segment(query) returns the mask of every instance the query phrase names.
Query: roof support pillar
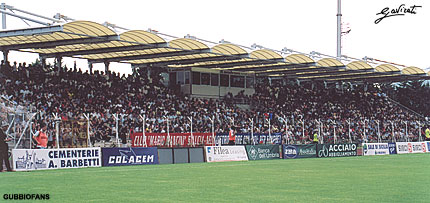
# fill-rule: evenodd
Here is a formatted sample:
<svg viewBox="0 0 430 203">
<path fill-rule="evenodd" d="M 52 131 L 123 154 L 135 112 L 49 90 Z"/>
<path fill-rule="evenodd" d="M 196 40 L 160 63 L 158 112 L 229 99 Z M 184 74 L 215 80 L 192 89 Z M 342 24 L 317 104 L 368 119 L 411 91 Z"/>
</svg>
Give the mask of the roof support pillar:
<svg viewBox="0 0 430 203">
<path fill-rule="evenodd" d="M 106 61 L 104 62 L 105 68 L 105 74 L 107 75 L 109 71 L 109 66 L 110 62 Z"/>
<path fill-rule="evenodd" d="M 62 57 L 61 56 L 57 56 L 55 59 L 56 61 L 56 65 L 58 69 L 58 72 L 60 72 L 60 70 L 62 67 Z"/>
<path fill-rule="evenodd" d="M 91 75 L 93 72 L 93 63 L 92 62 L 88 62 L 88 68 Z"/>
<path fill-rule="evenodd" d="M 131 64 L 132 71 L 132 75 L 135 75 L 136 71 L 136 67 L 137 68 L 135 64 Z"/>
<path fill-rule="evenodd" d="M 2 51 L 3 53 L 3 59 L 5 63 L 9 60 L 8 59 L 9 50 L 4 50 Z"/>
<path fill-rule="evenodd" d="M 39 55 L 39 59 L 43 69 L 46 69 L 46 58 L 42 56 Z"/>
<path fill-rule="evenodd" d="M 6 29 L 6 13 L 3 13 L 2 11 L 2 28 L 3 30 Z M 4 10 L 5 12 L 6 8 L 6 4 L 5 3 L 1 3 L 0 9 Z"/>
</svg>

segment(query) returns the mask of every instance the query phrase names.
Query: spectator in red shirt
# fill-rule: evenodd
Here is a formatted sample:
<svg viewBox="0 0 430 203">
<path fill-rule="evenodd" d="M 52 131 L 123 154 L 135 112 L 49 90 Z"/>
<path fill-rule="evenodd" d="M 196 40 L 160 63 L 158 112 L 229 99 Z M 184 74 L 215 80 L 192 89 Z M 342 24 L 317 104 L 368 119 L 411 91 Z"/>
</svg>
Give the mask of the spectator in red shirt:
<svg viewBox="0 0 430 203">
<path fill-rule="evenodd" d="M 37 148 L 40 149 L 47 149 L 48 137 L 46 133 L 47 128 L 46 124 L 42 122 L 40 126 L 41 129 L 32 137 L 36 140 L 37 144 Z"/>
</svg>

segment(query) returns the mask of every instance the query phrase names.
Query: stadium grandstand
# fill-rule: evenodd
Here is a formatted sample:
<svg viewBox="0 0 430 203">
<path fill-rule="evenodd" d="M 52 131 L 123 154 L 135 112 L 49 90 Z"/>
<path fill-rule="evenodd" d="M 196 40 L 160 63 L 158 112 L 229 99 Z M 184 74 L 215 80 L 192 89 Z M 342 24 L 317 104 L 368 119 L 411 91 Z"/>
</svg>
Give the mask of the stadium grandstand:
<svg viewBox="0 0 430 203">
<path fill-rule="evenodd" d="M 430 70 L 366 57 L 361 59 L 340 55 L 341 23 L 340 0 L 338 0 L 338 56 L 315 52 L 306 53 L 286 48 L 277 50 L 255 44 L 249 47 L 223 40 L 215 42 L 189 35 L 178 37 L 152 30 L 131 30 L 106 22 L 102 24 L 90 21 L 76 20 L 57 13 L 52 19 L 1 3 L 2 25 L 0 32 L 0 47 L 3 57 L 0 63 L 0 172 L 1 180 L 0 188 L 3 200 L 49 200 L 58 202 L 290 202 L 427 202 L 430 196 L 424 184 L 428 182 L 430 143 Z M 6 30 L 5 15 L 44 26 Z M 12 55 L 21 52 L 36 56 L 31 63 L 23 57 L 15 61 Z M 408 10 L 403 3 L 398 9 L 405 13 L 422 6 L 413 6 Z M 33 17 L 23 17 L 20 12 Z M 380 14 L 390 9 L 386 7 Z M 71 59 L 74 64 L 65 62 Z"/>
<path fill-rule="evenodd" d="M 405 67 L 370 59 L 361 60 L 343 57 L 337 58 L 318 53 L 305 54 L 286 49 L 282 51 L 271 50 L 257 45 L 249 48 L 222 41 L 210 47 L 203 40 L 190 36 L 166 41 L 164 35 L 153 31 L 134 30 L 118 33 L 107 26 L 88 21 L 73 21 L 64 24 L 18 30 L 0 31 L 0 47 L 4 56 L 1 66 L 1 88 L 3 100 L 26 110 L 27 114 L 4 111 L 3 115 L 9 121 L 15 142 L 20 147 L 31 147 L 30 135 L 43 122 L 48 124 L 49 141 L 56 140 L 56 133 L 61 147 L 76 147 L 93 145 L 100 142 L 114 144 L 120 140 L 125 144 L 130 143 L 129 135 L 133 132 L 176 133 L 199 132 L 225 133 L 233 126 L 238 133 L 283 133 L 283 142 L 311 143 L 310 135 L 317 131 L 323 142 L 363 142 L 420 140 L 428 114 L 428 89 L 425 85 L 430 76 L 418 67 Z M 9 62 L 7 57 L 10 50 L 37 53 L 41 58 L 32 64 Z M 82 73 L 82 67 L 67 68 L 61 64 L 62 57 L 72 57 L 89 60 L 89 70 Z M 127 76 L 109 71 L 110 62 L 132 63 L 133 74 Z M 96 63 L 105 63 L 105 71 L 93 71 L 91 66 Z M 46 64 L 46 58 L 55 58 L 55 64 Z M 141 115 L 146 117 L 144 130 L 142 126 Z"/>
<path fill-rule="evenodd" d="M 416 141 L 421 140 L 430 113 L 427 99 L 429 92 L 428 84 L 429 74 L 417 67 L 411 67 L 369 58 L 358 59 L 344 56 L 334 57 L 316 52 L 304 53 L 285 48 L 281 52 L 255 44 L 250 47 L 242 46 L 222 40 L 216 43 L 188 35 L 183 38 L 178 38 L 152 30 L 130 30 L 108 23 L 101 24 L 89 21 L 78 21 L 59 14 L 53 18 L 41 17 L 52 22 L 46 23 L 7 12 L 7 9 L 39 16 L 2 4 L 3 13 L 45 25 L 41 27 L 15 30 L 4 30 L 0 32 L 0 49 L 4 55 L 1 64 L 2 119 L 10 125 L 8 132 L 14 139 L 15 148 L 33 147 L 31 135 L 40 128 L 41 123 L 47 124 L 50 143 L 65 147 L 78 147 L 96 145 L 111 146 L 131 144 L 130 135 L 136 132 L 163 133 L 226 133 L 233 127 L 237 133 L 282 133 L 282 142 L 305 144 L 311 142 L 311 137 L 316 131 L 322 142 L 361 142 Z M 39 54 L 39 59 L 32 64 L 9 62 L 8 57 L 9 51 L 19 51 Z M 64 56 L 88 60 L 88 70 L 82 73 L 83 67 L 68 68 L 61 63 Z M 112 62 L 131 64 L 133 74 L 126 76 L 110 71 L 109 66 Z M 92 71 L 95 63 L 104 63 L 105 71 Z M 55 64 L 46 64 L 47 58 L 55 58 Z M 119 33 L 115 27 L 125 31 Z"/>
</svg>

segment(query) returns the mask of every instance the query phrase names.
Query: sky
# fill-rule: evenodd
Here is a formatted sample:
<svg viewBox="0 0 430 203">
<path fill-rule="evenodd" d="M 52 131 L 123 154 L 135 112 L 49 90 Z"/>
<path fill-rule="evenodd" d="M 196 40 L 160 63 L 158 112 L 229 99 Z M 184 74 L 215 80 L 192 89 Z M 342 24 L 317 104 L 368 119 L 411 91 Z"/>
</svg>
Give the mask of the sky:
<svg viewBox="0 0 430 203">
<path fill-rule="evenodd" d="M 118 1 L 75 0 L 71 1 L 45 0 L 0 0 L 1 2 L 19 9 L 50 17 L 60 13 L 76 20 L 87 20 L 99 23 L 109 22 L 128 29 L 137 30 L 145 30 L 149 28 L 160 32 L 178 37 L 183 37 L 188 34 L 201 39 L 217 42 L 223 39 L 230 42 L 250 47 L 253 43 L 275 50 L 281 50 L 285 47 L 299 52 L 308 53 L 314 51 L 336 57 L 337 0 L 267 0 L 263 1 L 245 0 L 220 0 L 214 1 L 192 0 L 182 0 L 130 1 L 126 0 Z M 361 59 L 366 56 L 372 58 L 409 66 L 414 66 L 425 69 L 430 67 L 429 55 L 430 39 L 430 1 L 418 0 L 363 0 L 359 1 L 342 0 L 342 22 L 352 30 L 342 38 L 342 55 Z M 406 8 L 416 5 L 415 14 L 408 13 L 404 15 L 388 17 L 375 24 L 375 20 L 383 15 L 376 15 L 387 7 L 391 10 L 402 5 Z M 38 56 L 34 54 L 25 54 L 12 52 L 9 56 L 9 61 L 26 62 L 33 62 Z M 19 19 L 7 16 L 7 29 L 13 29 L 29 28 L 26 24 Z M 127 74 L 132 72 L 129 64 L 110 64 L 111 70 Z M 77 61 L 78 66 L 85 71 L 88 66 L 86 60 L 65 58 L 65 62 L 68 67 L 73 67 L 73 61 Z M 97 64 L 94 69 L 104 70 L 104 64 Z M 32 26 L 41 26 L 31 22 Z"/>
</svg>

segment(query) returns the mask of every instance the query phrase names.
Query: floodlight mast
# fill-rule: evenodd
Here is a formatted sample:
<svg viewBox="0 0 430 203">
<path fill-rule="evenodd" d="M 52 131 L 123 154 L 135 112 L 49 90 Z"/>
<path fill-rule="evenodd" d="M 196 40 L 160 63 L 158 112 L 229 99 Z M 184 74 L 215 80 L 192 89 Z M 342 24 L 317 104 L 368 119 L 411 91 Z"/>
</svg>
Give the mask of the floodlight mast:
<svg viewBox="0 0 430 203">
<path fill-rule="evenodd" d="M 338 61 L 341 57 L 341 15 L 342 17 L 341 10 L 341 0 L 338 0 L 338 4 L 337 21 L 337 55 Z"/>
</svg>

